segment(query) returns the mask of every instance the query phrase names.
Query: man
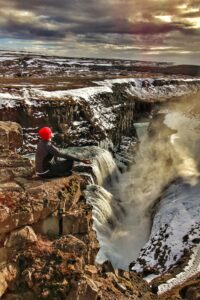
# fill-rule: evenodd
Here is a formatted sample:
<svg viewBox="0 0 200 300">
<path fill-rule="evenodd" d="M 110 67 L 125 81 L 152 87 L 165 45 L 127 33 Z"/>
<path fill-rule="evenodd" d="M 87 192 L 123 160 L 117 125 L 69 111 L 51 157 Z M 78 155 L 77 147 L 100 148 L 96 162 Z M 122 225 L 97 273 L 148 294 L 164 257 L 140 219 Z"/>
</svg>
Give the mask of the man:
<svg viewBox="0 0 200 300">
<path fill-rule="evenodd" d="M 61 151 L 51 144 L 52 132 L 50 128 L 48 127 L 44 127 L 39 130 L 39 135 L 41 139 L 37 147 L 35 161 L 36 170 L 36 174 L 43 178 L 50 178 L 70 175 L 73 165 L 74 161 L 85 162 L 83 163 L 88 163 L 91 161 L 87 160 L 82 160 L 71 155 L 63 153 Z M 65 158 L 65 160 L 58 160 L 59 156 L 61 158 Z M 54 158 L 54 162 L 52 161 Z"/>
</svg>

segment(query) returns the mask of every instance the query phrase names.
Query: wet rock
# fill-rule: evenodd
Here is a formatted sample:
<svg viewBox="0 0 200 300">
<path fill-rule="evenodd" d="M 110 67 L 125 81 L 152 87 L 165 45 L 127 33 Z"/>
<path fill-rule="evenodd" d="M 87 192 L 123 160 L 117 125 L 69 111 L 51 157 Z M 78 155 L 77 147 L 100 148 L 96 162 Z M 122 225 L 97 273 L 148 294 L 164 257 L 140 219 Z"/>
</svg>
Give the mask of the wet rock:
<svg viewBox="0 0 200 300">
<path fill-rule="evenodd" d="M 111 262 L 109 261 L 105 261 L 102 265 L 102 272 L 106 273 L 109 272 L 115 273 L 115 269 L 113 267 Z"/>
<path fill-rule="evenodd" d="M 77 165 L 73 168 L 74 173 L 75 172 L 79 172 L 84 173 L 93 174 L 93 171 L 92 166 L 88 165 L 81 164 Z"/>
<path fill-rule="evenodd" d="M 158 285 L 156 284 L 152 284 L 151 288 L 152 292 L 152 293 L 157 294 L 158 292 Z"/>
<path fill-rule="evenodd" d="M 143 277 L 145 277 L 152 274 L 159 274 L 159 272 L 155 267 L 145 266 L 143 269 L 142 273 Z"/>
<path fill-rule="evenodd" d="M 99 248 L 100 248 L 99 243 L 96 236 L 96 232 L 92 229 L 92 224 L 91 222 L 91 227 L 89 232 L 88 233 L 83 235 L 81 234 L 75 235 L 80 239 L 87 245 L 87 251 L 85 259 L 86 263 L 86 264 L 91 265 L 95 265 L 96 258 L 97 252 L 98 254 Z"/>
</svg>

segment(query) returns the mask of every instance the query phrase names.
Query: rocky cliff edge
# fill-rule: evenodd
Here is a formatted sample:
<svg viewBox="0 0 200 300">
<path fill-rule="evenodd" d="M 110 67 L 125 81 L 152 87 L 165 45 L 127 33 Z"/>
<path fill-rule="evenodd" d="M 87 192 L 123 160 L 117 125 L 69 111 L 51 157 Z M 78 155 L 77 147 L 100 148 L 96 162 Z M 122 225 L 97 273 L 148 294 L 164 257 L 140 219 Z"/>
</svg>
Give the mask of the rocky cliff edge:
<svg viewBox="0 0 200 300">
<path fill-rule="evenodd" d="M 86 204 L 82 192 L 88 183 L 85 179 L 77 175 L 49 180 L 41 180 L 34 175 L 34 166 L 30 160 L 17 154 L 15 150 L 22 146 L 22 128 L 14 122 L 0 122 L 0 242 L 0 297 L 5 300 L 30 299 L 72 299 L 76 300 L 125 299 L 157 299 L 146 282 L 134 272 L 130 273 L 119 270 L 114 270 L 111 264 L 107 262 L 100 266 L 94 263 L 99 247 L 95 232 L 92 228 L 92 207 Z"/>
</svg>

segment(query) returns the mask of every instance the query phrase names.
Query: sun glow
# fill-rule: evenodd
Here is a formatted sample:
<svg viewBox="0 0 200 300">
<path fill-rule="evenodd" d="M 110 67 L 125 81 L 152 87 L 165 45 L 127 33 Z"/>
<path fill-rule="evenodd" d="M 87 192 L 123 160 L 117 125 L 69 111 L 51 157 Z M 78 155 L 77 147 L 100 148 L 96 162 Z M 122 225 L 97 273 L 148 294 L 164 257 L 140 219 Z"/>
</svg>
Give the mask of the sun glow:
<svg viewBox="0 0 200 300">
<path fill-rule="evenodd" d="M 199 12 L 199 8 L 188 8 L 187 12 L 190 13 L 192 13 Z"/>
<path fill-rule="evenodd" d="M 172 20 L 172 16 L 168 15 L 164 15 L 166 16 L 155 16 L 155 18 L 160 19 L 162 21 L 167 22 L 165 23 L 170 23 Z"/>
<path fill-rule="evenodd" d="M 200 17 L 195 17 L 197 18 L 186 18 L 186 20 L 190 22 L 192 27 L 195 28 L 200 28 Z"/>
<path fill-rule="evenodd" d="M 177 8 L 184 11 L 184 13 L 195 13 L 199 11 L 199 8 L 195 8 L 189 7 L 185 4 L 177 6 Z"/>
<path fill-rule="evenodd" d="M 187 9 L 187 5 L 185 4 L 181 4 L 183 5 L 178 5 L 177 8 L 180 9 Z"/>
</svg>

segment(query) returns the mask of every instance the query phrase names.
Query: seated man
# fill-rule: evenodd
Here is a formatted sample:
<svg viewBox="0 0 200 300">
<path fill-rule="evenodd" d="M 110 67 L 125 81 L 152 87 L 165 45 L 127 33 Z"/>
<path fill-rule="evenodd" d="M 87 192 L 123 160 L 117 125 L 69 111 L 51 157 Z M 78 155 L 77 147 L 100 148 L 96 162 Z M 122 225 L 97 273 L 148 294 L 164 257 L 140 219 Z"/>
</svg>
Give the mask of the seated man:
<svg viewBox="0 0 200 300">
<path fill-rule="evenodd" d="M 52 132 L 50 128 L 48 127 L 44 127 L 39 130 L 39 135 L 41 139 L 37 147 L 35 161 L 36 170 L 36 174 L 43 178 L 50 178 L 70 175 L 73 165 L 74 161 L 84 162 L 85 163 L 89 163 L 89 161 L 87 160 L 82 160 L 71 155 L 63 153 L 61 151 L 51 144 Z M 65 160 L 58 161 L 59 156 L 61 158 L 65 158 Z M 54 157 L 54 162 L 52 162 L 52 161 Z"/>
</svg>

